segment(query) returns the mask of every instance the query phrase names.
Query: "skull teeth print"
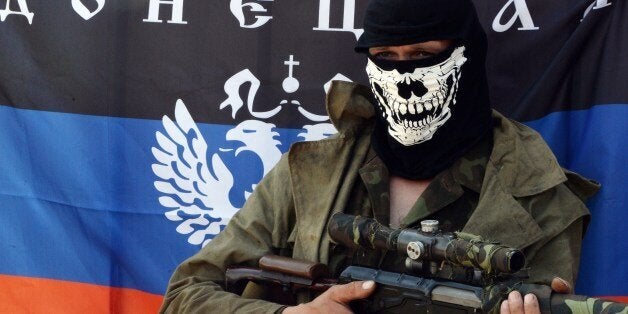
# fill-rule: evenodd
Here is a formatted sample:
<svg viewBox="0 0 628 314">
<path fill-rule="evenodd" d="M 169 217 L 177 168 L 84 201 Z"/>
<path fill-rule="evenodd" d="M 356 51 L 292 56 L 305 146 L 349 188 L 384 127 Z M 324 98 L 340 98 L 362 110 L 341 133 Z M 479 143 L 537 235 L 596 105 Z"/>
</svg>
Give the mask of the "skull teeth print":
<svg viewBox="0 0 628 314">
<path fill-rule="evenodd" d="M 414 145 L 431 139 L 438 128 L 444 124 L 451 116 L 450 108 L 455 102 L 455 95 L 461 75 L 460 67 L 467 61 L 463 54 L 465 47 L 456 47 L 448 59 L 434 66 L 416 68 L 414 72 L 400 74 L 396 69 L 390 70 L 384 70 L 376 65 L 370 58 L 367 67 L 367 73 L 381 113 L 389 126 L 389 134 L 404 146 Z"/>
<path fill-rule="evenodd" d="M 393 104 L 389 114 L 396 123 L 403 124 L 408 124 L 405 122 L 417 122 L 429 119 L 430 123 L 434 118 L 434 117 L 439 115 L 442 108 L 445 103 L 445 99 L 442 97 L 436 97 L 422 101 L 412 102 L 407 102 L 404 100 L 400 100 L 391 95 L 384 92 L 384 99 L 386 103 Z"/>
</svg>

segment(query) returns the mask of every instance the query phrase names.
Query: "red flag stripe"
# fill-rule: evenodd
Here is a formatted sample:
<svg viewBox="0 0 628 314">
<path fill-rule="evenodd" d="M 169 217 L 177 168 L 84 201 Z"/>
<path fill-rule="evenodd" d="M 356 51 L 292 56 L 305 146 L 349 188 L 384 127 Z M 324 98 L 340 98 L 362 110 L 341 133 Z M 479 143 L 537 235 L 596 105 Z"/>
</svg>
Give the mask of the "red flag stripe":
<svg viewBox="0 0 628 314">
<path fill-rule="evenodd" d="M 143 292 L 132 289 L 118 288 L 58 280 L 4 275 L 0 275 L 0 313 L 48 313 L 52 314 L 107 313 L 156 313 L 162 301 L 162 296 Z"/>
<path fill-rule="evenodd" d="M 603 296 L 599 298 L 617 302 L 626 303 L 628 304 L 628 296 Z"/>
</svg>

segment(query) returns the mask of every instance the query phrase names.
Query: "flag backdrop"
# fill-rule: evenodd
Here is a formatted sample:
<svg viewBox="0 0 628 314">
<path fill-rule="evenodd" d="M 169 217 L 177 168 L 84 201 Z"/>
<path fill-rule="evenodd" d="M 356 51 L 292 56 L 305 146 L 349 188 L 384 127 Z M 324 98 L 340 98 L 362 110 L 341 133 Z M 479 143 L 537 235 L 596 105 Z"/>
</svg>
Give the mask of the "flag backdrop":
<svg viewBox="0 0 628 314">
<path fill-rule="evenodd" d="M 366 82 L 364 57 L 353 53 L 367 0 L 272 1 L 96 0 L 49 1 L 35 0 L 0 0 L 0 312 L 127 313 L 156 312 L 174 267 L 219 233 L 259 181 L 294 141 L 319 139 L 335 132 L 324 113 L 324 94 L 331 79 Z M 623 0 L 476 0 L 477 9 L 489 39 L 488 69 L 493 107 L 537 129 L 550 144 L 561 164 L 601 183 L 604 188 L 589 204 L 592 212 L 576 293 L 600 296 L 628 297 L 628 246 L 625 234 L 628 217 L 628 146 L 628 7 Z"/>
</svg>

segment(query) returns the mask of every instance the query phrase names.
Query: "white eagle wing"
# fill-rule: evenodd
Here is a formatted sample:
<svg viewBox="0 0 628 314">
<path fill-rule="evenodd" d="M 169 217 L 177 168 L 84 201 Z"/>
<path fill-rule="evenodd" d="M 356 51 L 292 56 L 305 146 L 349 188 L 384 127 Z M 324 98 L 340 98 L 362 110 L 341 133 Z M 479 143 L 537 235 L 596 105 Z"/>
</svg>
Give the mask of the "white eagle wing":
<svg viewBox="0 0 628 314">
<path fill-rule="evenodd" d="M 196 245 L 201 244 L 205 245 L 224 228 L 228 221 L 238 209 L 233 206 L 229 199 L 229 192 L 233 186 L 235 179 L 218 154 L 213 154 L 211 160 L 211 171 L 207 161 L 207 143 L 202 135 L 183 102 L 178 99 L 175 110 L 175 122 L 165 115 L 162 120 L 166 133 L 156 132 L 158 147 L 153 147 L 152 152 L 157 162 L 152 165 L 152 170 L 158 178 L 153 185 L 163 195 L 159 197 L 160 204 L 170 210 L 164 214 L 171 221 L 180 222 L 176 230 L 183 234 L 189 234 L 188 242 Z"/>
</svg>

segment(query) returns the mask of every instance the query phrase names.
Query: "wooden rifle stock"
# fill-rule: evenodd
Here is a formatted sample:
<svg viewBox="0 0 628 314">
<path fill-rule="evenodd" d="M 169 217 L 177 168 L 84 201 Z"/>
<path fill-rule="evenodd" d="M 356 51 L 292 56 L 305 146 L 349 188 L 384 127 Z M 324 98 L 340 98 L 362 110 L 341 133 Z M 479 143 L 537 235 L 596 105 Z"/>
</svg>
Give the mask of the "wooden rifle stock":
<svg viewBox="0 0 628 314">
<path fill-rule="evenodd" d="M 296 292 L 304 290 L 315 291 L 324 291 L 337 284 L 337 280 L 327 279 L 329 272 L 327 266 L 320 263 L 316 263 L 274 255 L 266 255 L 259 260 L 259 269 L 246 267 L 232 267 L 227 269 L 225 277 L 225 289 L 230 292 L 241 294 L 248 282 L 253 282 L 262 285 L 268 285 L 281 286 L 286 291 Z"/>
</svg>

